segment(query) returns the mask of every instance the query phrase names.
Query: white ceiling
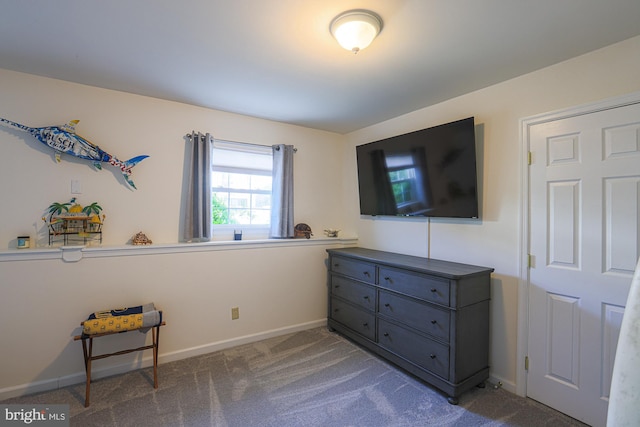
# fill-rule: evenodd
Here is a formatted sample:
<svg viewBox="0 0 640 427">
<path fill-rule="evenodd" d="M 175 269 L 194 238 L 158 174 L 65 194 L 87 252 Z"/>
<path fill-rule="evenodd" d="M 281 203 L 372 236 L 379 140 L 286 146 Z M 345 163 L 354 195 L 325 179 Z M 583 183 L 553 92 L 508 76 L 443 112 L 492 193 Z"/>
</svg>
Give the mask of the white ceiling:
<svg viewBox="0 0 640 427">
<path fill-rule="evenodd" d="M 0 0 L 0 67 L 94 86 L 134 93 L 340 133 L 350 132 L 550 65 L 640 34 L 640 0 L 631 0 L 173 0 Z M 370 47 L 355 55 L 341 48 L 329 33 L 329 23 L 339 12 L 362 7 L 378 13 L 384 21 L 382 32 Z"/>
</svg>

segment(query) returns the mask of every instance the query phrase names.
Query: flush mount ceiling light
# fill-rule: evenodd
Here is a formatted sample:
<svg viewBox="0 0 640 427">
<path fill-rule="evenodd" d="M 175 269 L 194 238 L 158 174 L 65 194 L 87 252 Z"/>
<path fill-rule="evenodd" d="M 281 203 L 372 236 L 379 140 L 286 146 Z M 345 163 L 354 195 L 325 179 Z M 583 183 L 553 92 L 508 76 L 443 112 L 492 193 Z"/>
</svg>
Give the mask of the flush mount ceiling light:
<svg viewBox="0 0 640 427">
<path fill-rule="evenodd" d="M 376 14 L 367 10 L 350 10 L 339 15 L 330 23 L 330 29 L 331 33 L 342 47 L 355 53 L 356 54 L 361 50 L 369 46 L 382 29 L 382 19 Z"/>
</svg>

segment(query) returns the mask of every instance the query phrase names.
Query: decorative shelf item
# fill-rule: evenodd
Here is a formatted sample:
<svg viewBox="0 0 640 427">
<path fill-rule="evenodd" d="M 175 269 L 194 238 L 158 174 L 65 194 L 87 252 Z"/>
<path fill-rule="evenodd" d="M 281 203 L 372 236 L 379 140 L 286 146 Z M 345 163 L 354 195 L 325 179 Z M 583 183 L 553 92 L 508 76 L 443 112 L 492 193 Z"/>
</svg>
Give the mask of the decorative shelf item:
<svg viewBox="0 0 640 427">
<path fill-rule="evenodd" d="M 147 237 L 144 233 L 140 232 L 139 232 L 133 236 L 130 242 L 134 245 L 150 245 L 152 244 L 152 240 Z"/>
<path fill-rule="evenodd" d="M 294 226 L 294 236 L 295 238 L 299 238 L 303 237 L 309 240 L 311 236 L 313 236 L 312 230 L 310 226 L 304 223 L 300 223 Z"/>
<path fill-rule="evenodd" d="M 324 232 L 327 237 L 333 237 L 331 238 L 338 237 L 338 233 L 342 230 L 336 229 L 325 229 Z"/>
<path fill-rule="evenodd" d="M 61 240 L 64 245 L 68 245 L 71 240 L 81 240 L 83 244 L 96 239 L 102 244 L 102 226 L 106 217 L 103 213 L 101 216 L 102 208 L 96 201 L 84 207 L 76 202 L 76 198 L 72 198 L 69 202 L 65 203 L 54 202 L 48 207 L 47 212 L 48 216 L 41 217 L 48 229 L 49 241 L 49 245 Z"/>
</svg>

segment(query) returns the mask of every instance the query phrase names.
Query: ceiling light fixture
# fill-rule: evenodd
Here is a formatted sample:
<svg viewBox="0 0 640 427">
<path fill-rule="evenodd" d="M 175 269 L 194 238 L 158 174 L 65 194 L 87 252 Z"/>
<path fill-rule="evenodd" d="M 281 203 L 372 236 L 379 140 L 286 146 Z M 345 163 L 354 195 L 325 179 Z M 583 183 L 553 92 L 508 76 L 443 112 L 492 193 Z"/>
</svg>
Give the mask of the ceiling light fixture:
<svg viewBox="0 0 640 427">
<path fill-rule="evenodd" d="M 350 10 L 339 15 L 330 23 L 330 32 L 342 47 L 353 52 L 356 54 L 361 50 L 369 46 L 382 29 L 382 20 L 376 13 L 366 10 Z"/>
</svg>

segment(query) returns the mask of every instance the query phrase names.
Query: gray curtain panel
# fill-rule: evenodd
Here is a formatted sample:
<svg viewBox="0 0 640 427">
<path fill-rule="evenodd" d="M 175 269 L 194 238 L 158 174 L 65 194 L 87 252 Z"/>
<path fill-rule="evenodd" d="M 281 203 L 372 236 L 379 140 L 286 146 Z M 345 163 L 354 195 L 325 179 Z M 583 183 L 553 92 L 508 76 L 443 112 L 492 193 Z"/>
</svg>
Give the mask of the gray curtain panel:
<svg viewBox="0 0 640 427">
<path fill-rule="evenodd" d="M 271 223 L 270 238 L 294 238 L 294 233 L 293 182 L 293 163 L 294 149 L 293 145 L 278 144 L 273 146 L 273 165 L 272 196 Z"/>
<path fill-rule="evenodd" d="M 189 241 L 209 241 L 212 236 L 212 219 L 211 178 L 213 138 L 209 133 L 205 134 L 193 132 L 190 136 L 191 158 L 188 164 L 188 183 L 186 201 L 184 225 L 184 240 Z"/>
</svg>

